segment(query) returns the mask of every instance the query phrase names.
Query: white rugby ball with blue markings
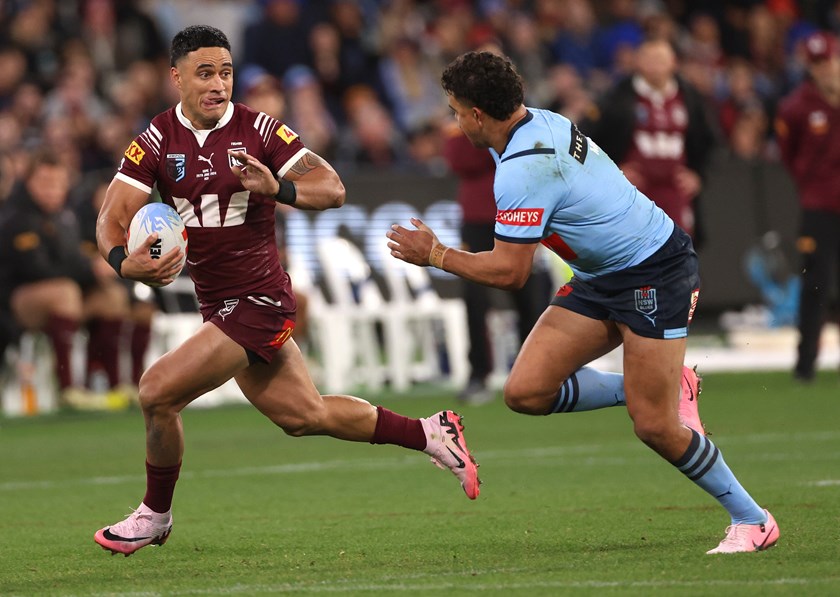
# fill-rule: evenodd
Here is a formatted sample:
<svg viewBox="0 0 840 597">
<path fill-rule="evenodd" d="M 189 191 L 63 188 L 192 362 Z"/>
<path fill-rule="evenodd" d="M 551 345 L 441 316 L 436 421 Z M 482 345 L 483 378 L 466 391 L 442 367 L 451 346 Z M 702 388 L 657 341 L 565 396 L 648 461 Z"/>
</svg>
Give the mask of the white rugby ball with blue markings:
<svg viewBox="0 0 840 597">
<path fill-rule="evenodd" d="M 128 231 L 127 246 L 129 253 L 133 252 L 153 233 L 158 233 L 158 239 L 149 249 L 149 256 L 153 259 L 158 259 L 176 247 L 180 247 L 183 251 L 181 267 L 185 264 L 188 242 L 187 233 L 183 221 L 177 212 L 167 204 L 155 202 L 145 205 L 136 213 L 132 220 Z"/>
</svg>

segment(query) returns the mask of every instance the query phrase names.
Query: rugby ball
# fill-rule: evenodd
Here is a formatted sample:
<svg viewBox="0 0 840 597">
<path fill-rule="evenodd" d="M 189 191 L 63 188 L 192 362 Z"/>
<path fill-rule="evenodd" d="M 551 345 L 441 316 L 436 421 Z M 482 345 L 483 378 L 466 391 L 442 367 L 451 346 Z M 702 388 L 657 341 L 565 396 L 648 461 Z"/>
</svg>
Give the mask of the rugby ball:
<svg viewBox="0 0 840 597">
<path fill-rule="evenodd" d="M 153 259 L 158 259 L 176 247 L 180 247 L 183 252 L 181 263 L 182 269 L 185 262 L 188 243 L 187 234 L 184 223 L 179 215 L 173 208 L 166 204 L 157 202 L 145 205 L 135 214 L 130 224 L 127 236 L 127 246 L 129 253 L 133 252 L 153 233 L 158 233 L 158 239 L 149 249 L 149 256 Z"/>
</svg>

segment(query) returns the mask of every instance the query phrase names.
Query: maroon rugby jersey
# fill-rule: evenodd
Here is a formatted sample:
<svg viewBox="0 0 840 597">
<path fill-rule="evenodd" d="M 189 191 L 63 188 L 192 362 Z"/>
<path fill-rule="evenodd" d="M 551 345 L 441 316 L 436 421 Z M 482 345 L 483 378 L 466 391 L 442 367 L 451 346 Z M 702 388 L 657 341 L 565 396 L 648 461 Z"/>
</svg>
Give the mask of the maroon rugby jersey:
<svg viewBox="0 0 840 597">
<path fill-rule="evenodd" d="M 813 210 L 824 210 L 840 214 L 840 109 L 828 104 L 811 81 L 806 81 L 781 102 L 775 124 L 777 139 L 782 159 L 796 182 L 801 207 Z"/>
<path fill-rule="evenodd" d="M 681 93 L 676 85 L 664 93 L 659 93 L 641 84 L 633 84 L 636 91 L 636 116 L 632 142 L 622 165 L 631 164 L 641 173 L 643 180 L 636 187 L 660 207 L 679 225 L 689 233 L 693 233 L 692 199 L 678 188 L 676 176 L 678 170 L 686 164 L 685 135 L 688 124 L 688 113 Z"/>
<path fill-rule="evenodd" d="M 186 225 L 189 240 L 187 260 L 201 305 L 211 305 L 227 298 L 246 296 L 250 293 L 269 293 L 274 297 L 278 289 L 289 284 L 288 276 L 280 265 L 274 237 L 275 198 L 248 192 L 230 169 L 229 149 L 248 152 L 281 177 L 307 151 L 295 132 L 275 119 L 240 104 L 231 103 L 216 127 L 209 131 L 197 131 L 181 112 L 180 104 L 156 116 L 146 130 L 135 139 L 126 151 L 115 178 L 147 192 L 156 184 L 162 199 L 177 210 Z"/>
</svg>

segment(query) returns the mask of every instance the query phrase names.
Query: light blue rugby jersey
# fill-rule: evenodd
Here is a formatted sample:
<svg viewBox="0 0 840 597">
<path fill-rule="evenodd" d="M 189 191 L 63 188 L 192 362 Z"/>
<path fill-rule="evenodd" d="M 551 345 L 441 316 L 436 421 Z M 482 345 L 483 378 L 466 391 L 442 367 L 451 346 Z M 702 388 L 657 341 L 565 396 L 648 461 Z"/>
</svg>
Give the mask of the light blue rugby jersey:
<svg viewBox="0 0 840 597">
<path fill-rule="evenodd" d="M 490 149 L 497 165 L 494 184 L 497 212 L 495 235 L 499 240 L 514 243 L 541 242 L 567 261 L 578 278 L 587 279 L 635 266 L 651 255 L 669 239 L 675 224 L 658 206 L 629 182 L 611 159 L 597 145 L 582 134 L 570 120 L 550 111 L 528 108 L 528 115 L 515 126 L 502 156 Z"/>
</svg>

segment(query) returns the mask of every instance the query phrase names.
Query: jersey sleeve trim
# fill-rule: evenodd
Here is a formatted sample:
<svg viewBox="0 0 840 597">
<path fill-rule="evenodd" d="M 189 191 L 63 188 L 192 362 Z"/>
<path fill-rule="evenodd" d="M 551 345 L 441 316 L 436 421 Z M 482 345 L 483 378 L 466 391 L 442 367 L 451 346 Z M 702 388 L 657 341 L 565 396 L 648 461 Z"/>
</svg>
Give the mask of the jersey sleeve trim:
<svg viewBox="0 0 840 597">
<path fill-rule="evenodd" d="M 285 163 L 277 172 L 278 177 L 283 177 L 299 159 L 309 151 L 308 149 L 304 147 L 297 152 L 288 160 Z"/>
<path fill-rule="evenodd" d="M 521 151 L 510 155 L 505 157 L 500 160 L 501 162 L 505 162 L 509 160 L 529 155 L 540 154 L 548 154 L 552 155 L 556 153 L 555 148 L 535 148 Z"/>
<path fill-rule="evenodd" d="M 535 244 L 541 242 L 541 237 L 529 238 L 512 237 L 506 236 L 495 232 L 495 238 L 504 242 L 516 244 Z"/>
<path fill-rule="evenodd" d="M 136 188 L 149 194 L 152 192 L 152 188 L 122 173 L 117 172 L 114 178 L 121 181 L 126 183 Z"/>
</svg>

